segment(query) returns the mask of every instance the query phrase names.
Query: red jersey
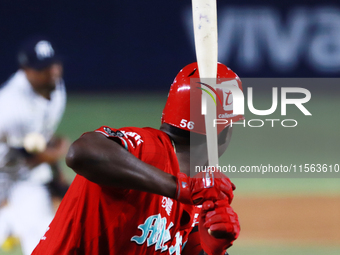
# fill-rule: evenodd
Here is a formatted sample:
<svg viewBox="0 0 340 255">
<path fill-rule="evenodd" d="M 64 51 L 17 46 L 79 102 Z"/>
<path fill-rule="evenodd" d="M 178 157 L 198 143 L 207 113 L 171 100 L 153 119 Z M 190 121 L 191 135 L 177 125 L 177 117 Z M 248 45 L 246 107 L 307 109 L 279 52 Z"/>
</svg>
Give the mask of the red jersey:
<svg viewBox="0 0 340 255">
<path fill-rule="evenodd" d="M 133 190 L 115 188 L 102 186 L 92 182 L 77 174 L 46 233 L 32 254 L 37 255 L 56 255 L 77 254 L 96 255 L 149 254 L 176 254 L 180 254 L 198 217 L 198 209 L 193 206 L 182 204 L 170 198 L 150 193 Z M 96 131 L 113 140 L 118 141 L 131 153 L 143 161 L 173 175 L 177 174 L 180 170 L 176 155 L 171 141 L 165 132 L 151 128 L 130 128 L 113 129 L 104 126 Z M 189 219 L 184 225 L 180 224 L 182 216 Z"/>
</svg>

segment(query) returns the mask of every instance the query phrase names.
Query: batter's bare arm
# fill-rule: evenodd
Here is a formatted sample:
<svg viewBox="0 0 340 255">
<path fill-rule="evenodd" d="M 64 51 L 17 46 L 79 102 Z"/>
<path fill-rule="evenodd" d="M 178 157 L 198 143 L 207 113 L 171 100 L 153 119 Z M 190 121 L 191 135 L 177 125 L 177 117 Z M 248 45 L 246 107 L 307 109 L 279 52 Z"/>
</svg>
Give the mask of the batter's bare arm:
<svg viewBox="0 0 340 255">
<path fill-rule="evenodd" d="M 171 198 L 175 198 L 176 188 L 177 185 L 175 176 L 164 172 L 140 160 L 126 150 L 119 144 L 96 132 L 91 132 L 85 134 L 73 143 L 70 148 L 66 158 L 67 165 L 73 169 L 78 174 L 83 176 L 89 180 L 98 184 L 112 186 L 121 188 L 138 190 L 166 196 Z"/>
<path fill-rule="evenodd" d="M 121 188 L 138 190 L 157 194 L 175 199 L 182 203 L 189 204 L 201 204 L 205 200 L 210 200 L 223 199 L 227 197 L 231 200 L 233 196 L 233 191 L 231 181 L 226 177 L 216 180 L 214 187 L 210 189 L 205 189 L 201 178 L 191 178 L 180 172 L 176 176 L 169 174 L 142 161 L 125 149 L 118 143 L 97 132 L 90 132 L 81 137 L 72 144 L 66 157 L 66 162 L 76 173 L 97 184 L 111 186 Z"/>
</svg>

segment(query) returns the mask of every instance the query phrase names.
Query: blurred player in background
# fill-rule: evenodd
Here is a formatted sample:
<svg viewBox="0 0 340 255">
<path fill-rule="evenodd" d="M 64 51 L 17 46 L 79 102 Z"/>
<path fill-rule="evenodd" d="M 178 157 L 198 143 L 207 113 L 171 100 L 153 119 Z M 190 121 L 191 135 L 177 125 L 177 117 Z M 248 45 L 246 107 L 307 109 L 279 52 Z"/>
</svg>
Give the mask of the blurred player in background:
<svg viewBox="0 0 340 255">
<path fill-rule="evenodd" d="M 117 129 L 104 126 L 92 132 L 86 133 L 71 145 L 67 158 L 67 163 L 77 174 L 47 231 L 34 251 L 33 255 L 89 254 L 93 255 L 150 254 L 174 254 L 193 255 L 204 254 L 203 250 L 210 255 L 222 255 L 238 236 L 240 228 L 237 215 L 230 206 L 233 198 L 234 184 L 222 173 L 215 173 L 215 186 L 205 190 L 202 178 L 189 177 L 190 168 L 194 165 L 207 165 L 207 149 L 204 124 L 204 118 L 200 113 L 200 106 L 196 107 L 199 115 L 197 120 L 190 118 L 190 78 L 199 78 L 196 62 L 182 69 L 172 84 L 162 118 L 161 129 L 129 127 Z M 231 128 L 227 124 L 219 126 L 219 152 L 222 156 L 229 143 L 231 136 Z M 237 75 L 224 65 L 218 64 L 218 78 L 238 79 Z M 234 116 L 233 121 L 241 120 L 244 116 Z M 183 125 L 190 121 L 194 122 L 193 126 Z M 201 90 L 197 90 L 197 96 L 201 97 Z M 224 113 L 222 106 L 219 110 Z"/>
<path fill-rule="evenodd" d="M 66 98 L 65 85 L 62 79 L 63 67 L 60 59 L 52 46 L 51 42 L 42 37 L 33 37 L 23 43 L 18 53 L 18 60 L 20 68 L 0 89 L 0 246 L 9 235 L 13 235 L 19 238 L 24 255 L 30 254 L 39 241 L 53 217 L 54 213 L 48 188 L 50 187 L 53 195 L 63 196 L 67 189 L 66 182 L 62 180 L 61 172 L 56 163 L 66 155 L 70 143 L 64 138 L 53 136 L 65 110 Z"/>
</svg>

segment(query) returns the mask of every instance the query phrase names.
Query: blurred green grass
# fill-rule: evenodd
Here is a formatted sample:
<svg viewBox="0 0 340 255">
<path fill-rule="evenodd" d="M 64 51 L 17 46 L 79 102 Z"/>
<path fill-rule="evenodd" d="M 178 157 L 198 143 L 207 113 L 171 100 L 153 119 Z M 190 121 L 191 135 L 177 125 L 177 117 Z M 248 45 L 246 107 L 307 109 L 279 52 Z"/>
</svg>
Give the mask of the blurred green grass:
<svg viewBox="0 0 340 255">
<path fill-rule="evenodd" d="M 340 109 L 340 102 L 335 95 L 317 96 L 306 106 L 313 116 L 307 117 L 294 108 L 288 108 L 289 117 L 283 117 L 278 113 L 273 114 L 270 118 L 283 119 L 297 119 L 299 123 L 296 128 L 284 128 L 279 126 L 271 127 L 270 121 L 260 128 L 244 127 L 240 125 L 234 127 L 232 140 L 226 153 L 220 160 L 221 164 L 231 164 L 254 165 L 263 163 L 278 164 L 287 164 L 324 163 L 331 164 L 340 163 L 339 154 L 340 149 L 338 128 L 340 124 L 340 118 L 334 109 Z M 76 140 L 82 133 L 93 130 L 103 125 L 107 125 L 116 128 L 128 126 L 136 126 L 141 127 L 148 126 L 156 128 L 160 127 L 161 115 L 167 96 L 167 92 L 155 94 L 136 94 L 130 95 L 109 93 L 105 94 L 69 95 L 66 112 L 56 134 L 65 135 L 72 141 Z M 249 196 L 247 195 L 282 196 L 313 195 L 340 195 L 340 178 L 235 178 L 231 180 L 238 186 L 235 195 Z M 288 247 L 280 245 L 269 246 L 263 243 L 259 245 L 236 245 L 230 249 L 230 254 L 275 255 L 292 254 L 307 255 L 326 254 L 331 255 L 340 254 L 340 250 L 336 248 L 293 246 Z M 255 106 L 259 109 L 268 109 L 271 103 L 266 97 L 259 99 Z M 63 163 L 64 171 L 70 183 L 76 174 Z M 21 255 L 20 248 L 12 252 L 0 252 L 0 255 Z M 264 117 L 254 116 L 246 111 L 246 119 L 265 119 Z"/>
</svg>

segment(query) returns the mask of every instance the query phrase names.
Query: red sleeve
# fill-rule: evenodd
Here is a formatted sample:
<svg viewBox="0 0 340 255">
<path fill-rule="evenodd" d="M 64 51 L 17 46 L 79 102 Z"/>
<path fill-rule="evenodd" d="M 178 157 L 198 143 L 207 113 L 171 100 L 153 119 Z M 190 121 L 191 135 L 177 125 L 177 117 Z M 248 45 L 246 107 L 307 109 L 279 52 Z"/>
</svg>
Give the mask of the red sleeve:
<svg viewBox="0 0 340 255">
<path fill-rule="evenodd" d="M 114 140 L 119 143 L 126 149 L 130 152 L 132 153 L 139 148 L 143 141 L 141 137 L 142 136 L 137 133 L 132 131 L 127 128 L 124 128 L 127 130 L 117 129 L 111 128 L 107 126 L 102 126 L 94 131 L 102 134 L 109 138 Z"/>
<path fill-rule="evenodd" d="M 159 130 L 150 128 L 126 127 L 115 129 L 106 126 L 102 126 L 102 127 L 94 131 L 104 135 L 108 138 L 120 144 L 132 154 L 144 162 L 164 171 L 171 174 L 179 172 L 179 168 L 175 152 L 171 154 L 169 151 L 173 151 L 173 147 L 169 138 L 165 133 Z M 172 162 L 171 164 L 168 162 Z"/>
</svg>

